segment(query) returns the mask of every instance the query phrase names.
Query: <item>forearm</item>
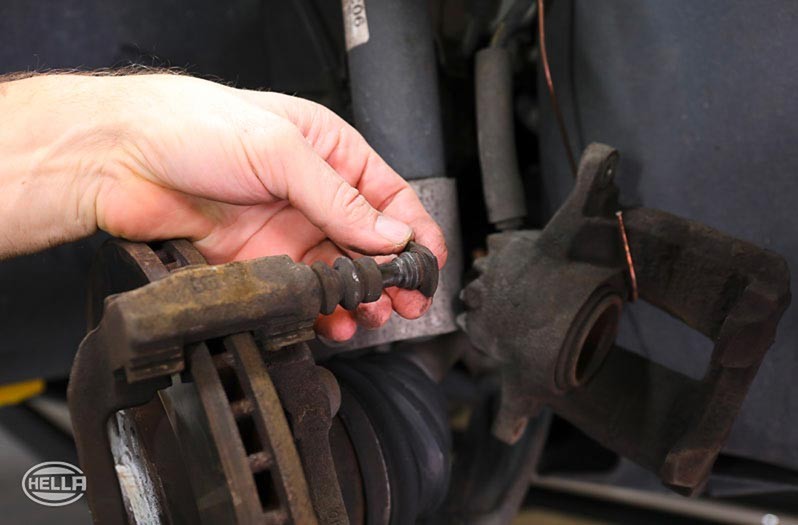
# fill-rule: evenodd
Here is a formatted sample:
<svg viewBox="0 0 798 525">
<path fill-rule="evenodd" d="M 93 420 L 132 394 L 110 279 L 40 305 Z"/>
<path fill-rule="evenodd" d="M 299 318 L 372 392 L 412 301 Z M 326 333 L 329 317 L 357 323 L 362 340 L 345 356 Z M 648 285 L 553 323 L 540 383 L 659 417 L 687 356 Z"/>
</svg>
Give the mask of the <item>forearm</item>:
<svg viewBox="0 0 798 525">
<path fill-rule="evenodd" d="M 99 97 L 102 90 L 96 89 L 96 84 L 104 79 L 71 75 L 33 77 L 0 84 L 0 114 L 3 118 L 0 128 L 0 259 L 32 252 L 89 235 L 96 230 L 96 218 L 93 205 L 106 161 L 118 136 L 114 126 L 108 124 L 110 107 Z"/>
</svg>

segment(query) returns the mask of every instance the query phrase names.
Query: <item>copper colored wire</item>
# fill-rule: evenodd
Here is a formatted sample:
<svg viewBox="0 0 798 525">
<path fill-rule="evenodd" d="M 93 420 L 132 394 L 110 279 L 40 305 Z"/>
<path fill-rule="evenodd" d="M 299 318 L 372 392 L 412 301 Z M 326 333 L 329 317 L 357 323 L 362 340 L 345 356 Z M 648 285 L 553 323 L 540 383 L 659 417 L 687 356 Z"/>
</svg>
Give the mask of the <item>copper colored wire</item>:
<svg viewBox="0 0 798 525">
<path fill-rule="evenodd" d="M 556 95 L 550 70 L 546 48 L 545 39 L 545 23 L 544 0 L 537 0 L 538 24 L 540 55 L 551 103 L 559 126 L 560 133 L 570 166 L 572 174 L 575 178 L 577 173 L 577 165 L 570 143 L 563 116 Z"/>
<path fill-rule="evenodd" d="M 620 234 L 625 254 L 631 285 L 631 297 L 630 301 L 634 302 L 638 299 L 639 295 L 636 275 L 632 256 L 624 223 L 622 211 L 617 211 L 616 216 L 618 220 Z"/>
</svg>

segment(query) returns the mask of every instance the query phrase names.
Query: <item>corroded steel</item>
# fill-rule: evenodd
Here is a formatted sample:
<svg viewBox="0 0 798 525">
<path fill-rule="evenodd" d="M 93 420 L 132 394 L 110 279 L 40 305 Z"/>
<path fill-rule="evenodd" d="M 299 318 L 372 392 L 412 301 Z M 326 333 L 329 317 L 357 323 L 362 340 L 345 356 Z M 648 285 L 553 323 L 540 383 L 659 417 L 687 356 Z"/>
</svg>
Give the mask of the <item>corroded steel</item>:
<svg viewBox="0 0 798 525">
<path fill-rule="evenodd" d="M 642 208 L 624 210 L 623 218 L 640 296 L 708 337 L 716 344 L 703 379 L 695 380 L 613 345 L 621 313 L 631 286 L 625 249 L 618 233 L 618 190 L 614 183 L 618 154 L 608 146 L 593 144 L 584 152 L 575 186 L 569 198 L 542 231 L 502 232 L 489 240 L 489 256 L 475 265 L 482 275 L 464 290 L 463 297 L 469 310 L 463 323 L 473 343 L 502 363 L 502 403 L 493 432 L 510 443 L 522 436 L 527 420 L 546 404 L 604 445 L 658 473 L 665 484 L 682 493 L 695 494 L 703 487 L 765 353 L 772 344 L 779 319 L 790 302 L 788 267 L 781 256 L 699 224 L 660 211 Z"/>
<path fill-rule="evenodd" d="M 146 404 L 181 375 L 190 379 L 195 372 L 203 379 L 196 381 L 202 402 L 218 401 L 204 410 L 215 413 L 212 429 L 230 434 L 230 426 L 242 418 L 252 418 L 261 447 L 256 451 L 216 444 L 227 454 L 221 458 L 239 523 L 291 521 L 310 524 L 317 515 L 323 523 L 348 523 L 328 449 L 305 451 L 316 458 L 315 470 L 305 480 L 292 435 L 282 415 L 282 408 L 272 386 L 253 339 L 254 330 L 265 351 L 276 352 L 287 347 L 302 348 L 301 343 L 313 337 L 313 323 L 322 309 L 338 303 L 350 308 L 378 299 L 383 287 L 397 284 L 432 295 L 437 281 L 437 261 L 427 249 L 411 244 L 407 250 L 413 254 L 410 264 L 396 269 L 388 262 L 386 279 L 373 259 L 342 260 L 330 271 L 295 263 L 283 255 L 208 267 L 187 241 L 172 241 L 152 246 L 113 240 L 102 249 L 94 276 L 95 295 L 89 306 L 94 325 L 77 353 L 70 378 L 69 403 L 79 457 L 89 481 L 88 500 L 96 523 L 125 523 L 127 519 L 108 440 L 107 422 L 117 411 Z M 204 358 L 206 344 L 221 339 L 227 352 L 212 355 L 215 369 L 232 368 L 243 397 L 221 405 L 217 383 L 230 390 L 223 379 L 213 380 Z M 280 504 L 267 508 L 253 477 L 266 471 L 271 477 Z M 307 449 L 308 438 L 321 436 L 308 427 L 309 422 L 294 429 L 306 438 L 299 448 Z M 289 403 L 288 416 L 300 421 L 296 405 Z M 329 396 L 316 398 L 326 403 L 329 417 L 334 414 Z M 328 385 L 318 391 L 329 393 Z"/>
</svg>

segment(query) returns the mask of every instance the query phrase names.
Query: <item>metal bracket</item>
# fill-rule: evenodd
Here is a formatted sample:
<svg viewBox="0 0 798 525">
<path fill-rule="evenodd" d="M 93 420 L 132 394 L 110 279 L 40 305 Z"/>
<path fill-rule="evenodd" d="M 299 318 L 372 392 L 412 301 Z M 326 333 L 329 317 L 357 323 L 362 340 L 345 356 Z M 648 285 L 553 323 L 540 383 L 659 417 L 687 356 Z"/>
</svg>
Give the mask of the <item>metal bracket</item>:
<svg viewBox="0 0 798 525">
<path fill-rule="evenodd" d="M 665 484 L 684 494 L 694 494 L 702 489 L 764 355 L 773 342 L 778 322 L 790 301 L 788 269 L 783 257 L 694 222 L 646 208 L 625 210 L 623 216 L 640 297 L 674 316 L 716 342 L 704 379 L 694 380 L 613 345 L 621 312 L 631 287 L 625 251 L 617 231 L 618 189 L 613 183 L 618 157 L 616 150 L 596 143 L 585 150 L 572 194 L 543 231 L 502 233 L 490 240 L 489 256 L 476 265 L 482 275 L 464 290 L 463 297 L 468 309 L 464 325 L 474 344 L 502 363 L 502 406 L 493 432 L 509 443 L 521 436 L 529 418 L 547 405 L 607 447 L 658 473 Z"/>
<path fill-rule="evenodd" d="M 335 474 L 327 436 L 334 413 L 329 398 L 333 390 L 322 369 L 315 366 L 303 342 L 314 337 L 313 325 L 320 312 L 329 313 L 339 304 L 348 309 L 379 299 L 384 287 L 397 286 L 433 295 L 438 283 L 438 261 L 428 249 L 413 242 L 393 260 L 379 265 L 372 258 L 338 259 L 333 269 L 317 262 L 310 266 L 294 262 L 286 256 L 277 256 L 208 267 L 200 254 L 187 241 L 171 241 L 155 247 L 113 240 L 103 247 L 93 273 L 94 297 L 90 304 L 93 328 L 81 344 L 73 364 L 68 395 L 78 453 L 89 482 L 88 499 L 97 523 L 125 523 L 127 519 L 109 442 L 107 426 L 109 418 L 119 410 L 143 405 L 172 383 L 172 378 L 186 371 L 195 381 L 206 409 L 235 427 L 234 405 L 219 401 L 217 371 L 220 367 L 234 370 L 239 384 L 251 398 L 245 416 L 253 418 L 268 456 L 244 456 L 241 449 L 219 459 L 262 470 L 275 466 L 280 472 L 277 490 L 283 505 L 271 517 L 309 523 L 318 515 L 324 524 L 349 522 Z M 253 340 L 254 332 L 275 361 L 276 381 L 284 385 L 301 377 L 315 394 L 313 399 L 290 399 L 284 408 L 273 394 L 277 406 L 262 406 L 263 392 L 275 390 Z M 256 503 L 241 504 L 242 493 L 257 503 L 253 482 L 232 466 L 225 471 L 231 493 L 238 494 L 235 513 L 245 524 L 266 512 Z M 205 342 L 222 339 L 234 361 L 209 364 Z M 291 418 L 304 462 L 313 461 L 312 475 L 305 477 L 285 418 L 275 416 L 285 408 Z M 312 409 L 316 426 L 300 420 Z M 294 364 L 287 366 L 281 350 L 287 347 Z M 273 444 L 273 434 L 284 438 Z M 226 430 L 212 425 L 221 436 Z M 186 368 L 187 357 L 195 366 Z"/>
</svg>

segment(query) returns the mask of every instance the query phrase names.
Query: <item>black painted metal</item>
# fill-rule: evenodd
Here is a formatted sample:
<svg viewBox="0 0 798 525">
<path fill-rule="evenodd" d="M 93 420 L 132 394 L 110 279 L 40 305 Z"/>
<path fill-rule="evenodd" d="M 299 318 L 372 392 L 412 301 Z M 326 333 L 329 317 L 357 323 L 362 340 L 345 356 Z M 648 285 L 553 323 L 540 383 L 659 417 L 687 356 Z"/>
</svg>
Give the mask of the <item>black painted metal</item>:
<svg viewBox="0 0 798 525">
<path fill-rule="evenodd" d="M 434 40 L 429 17 L 429 3 L 425 0 L 370 0 L 365 3 L 369 35 L 368 41 L 349 50 L 348 59 L 353 107 L 356 127 L 381 156 L 401 175 L 408 180 L 443 176 L 445 172 L 444 156 Z"/>
<path fill-rule="evenodd" d="M 475 60 L 475 75 L 477 130 L 483 192 L 490 222 L 500 229 L 518 228 L 526 216 L 526 201 L 518 165 L 514 126 L 513 72 L 510 51 L 499 47 L 490 47 L 477 52 Z"/>
</svg>

